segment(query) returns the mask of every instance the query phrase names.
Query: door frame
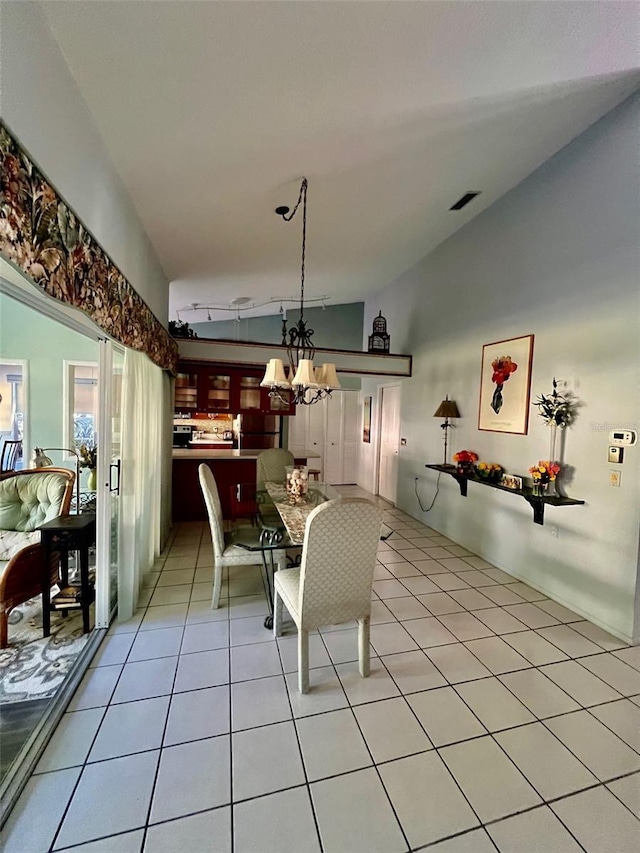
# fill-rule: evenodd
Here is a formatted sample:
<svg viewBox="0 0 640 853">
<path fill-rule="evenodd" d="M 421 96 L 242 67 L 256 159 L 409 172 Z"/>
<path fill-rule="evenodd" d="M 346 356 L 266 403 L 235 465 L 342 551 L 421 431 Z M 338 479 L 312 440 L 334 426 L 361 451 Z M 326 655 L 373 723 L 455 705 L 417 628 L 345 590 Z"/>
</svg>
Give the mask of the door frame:
<svg viewBox="0 0 640 853">
<path fill-rule="evenodd" d="M 375 420 L 375 430 L 374 445 L 375 449 L 373 471 L 373 482 L 375 490 L 374 494 L 379 496 L 380 455 L 381 455 L 383 391 L 386 389 L 399 387 L 401 395 L 402 387 L 402 382 L 391 382 L 382 384 L 377 386 L 377 394 L 376 398 L 377 416 Z M 397 439 L 400 440 L 400 434 Z"/>
</svg>

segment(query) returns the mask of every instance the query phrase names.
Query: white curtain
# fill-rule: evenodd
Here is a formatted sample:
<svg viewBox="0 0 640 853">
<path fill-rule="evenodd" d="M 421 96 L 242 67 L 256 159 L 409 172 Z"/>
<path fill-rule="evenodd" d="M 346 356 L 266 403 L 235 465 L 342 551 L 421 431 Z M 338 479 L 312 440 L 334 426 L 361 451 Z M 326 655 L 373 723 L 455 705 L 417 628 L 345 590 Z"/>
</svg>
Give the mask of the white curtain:
<svg viewBox="0 0 640 853">
<path fill-rule="evenodd" d="M 123 620 L 130 618 L 135 611 L 143 578 L 159 555 L 161 534 L 162 458 L 164 390 L 163 370 L 153 364 L 145 354 L 126 349 L 123 369 L 120 500 L 118 543 L 118 619 Z"/>
</svg>

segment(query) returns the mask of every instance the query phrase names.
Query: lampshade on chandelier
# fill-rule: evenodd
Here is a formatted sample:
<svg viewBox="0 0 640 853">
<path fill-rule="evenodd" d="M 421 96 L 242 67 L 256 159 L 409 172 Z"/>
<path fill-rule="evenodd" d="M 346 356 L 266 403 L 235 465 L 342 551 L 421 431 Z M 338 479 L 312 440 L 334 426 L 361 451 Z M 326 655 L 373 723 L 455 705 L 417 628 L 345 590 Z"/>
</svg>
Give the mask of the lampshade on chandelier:
<svg viewBox="0 0 640 853">
<path fill-rule="evenodd" d="M 288 206 L 277 207 L 275 212 L 288 222 L 294 217 L 301 203 L 303 208 L 301 271 L 300 315 L 296 324 L 287 330 L 286 320 L 283 321 L 282 338 L 282 345 L 287 347 L 288 363 L 288 377 L 282 359 L 271 359 L 266 366 L 265 373 L 260 385 L 271 389 L 268 395 L 282 398 L 282 389 L 291 389 L 294 403 L 308 405 L 316 402 L 341 387 L 337 377 L 335 364 L 329 363 L 314 368 L 313 360 L 315 349 L 311 339 L 315 331 L 307 327 L 304 317 L 304 295 L 306 240 L 307 194 L 308 183 L 305 177 L 301 185 L 299 198 L 291 214 Z"/>
</svg>

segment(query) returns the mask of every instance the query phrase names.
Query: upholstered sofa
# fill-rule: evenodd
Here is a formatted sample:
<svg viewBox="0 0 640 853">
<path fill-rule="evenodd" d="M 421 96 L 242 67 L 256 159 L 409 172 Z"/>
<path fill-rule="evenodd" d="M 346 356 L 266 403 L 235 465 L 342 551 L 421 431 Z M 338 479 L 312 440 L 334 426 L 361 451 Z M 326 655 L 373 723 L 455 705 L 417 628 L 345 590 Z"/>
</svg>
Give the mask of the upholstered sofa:
<svg viewBox="0 0 640 853">
<path fill-rule="evenodd" d="M 75 480 L 75 473 L 67 469 L 49 467 L 8 473 L 0 476 L 0 648 L 6 648 L 8 641 L 8 615 L 13 608 L 41 593 L 44 553 L 40 543 L 40 534 L 37 529 L 40 525 L 59 516 L 68 514 Z M 54 554 L 50 567 L 50 579 L 52 585 L 59 581 L 59 558 Z"/>
</svg>

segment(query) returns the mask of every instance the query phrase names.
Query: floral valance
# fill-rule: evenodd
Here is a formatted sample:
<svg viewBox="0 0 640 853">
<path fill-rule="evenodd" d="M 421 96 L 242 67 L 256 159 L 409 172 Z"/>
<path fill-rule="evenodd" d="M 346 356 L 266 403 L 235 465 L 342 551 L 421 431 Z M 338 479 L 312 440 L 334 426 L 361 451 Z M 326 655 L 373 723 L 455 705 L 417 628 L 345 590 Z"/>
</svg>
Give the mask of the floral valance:
<svg viewBox="0 0 640 853">
<path fill-rule="evenodd" d="M 0 123 L 0 253 L 20 269 L 40 288 L 49 295 L 82 311 L 110 336 L 128 347 L 146 353 L 155 364 L 174 373 L 178 356 L 177 344 L 78 218 L 41 173 L 5 127 Z"/>
</svg>

